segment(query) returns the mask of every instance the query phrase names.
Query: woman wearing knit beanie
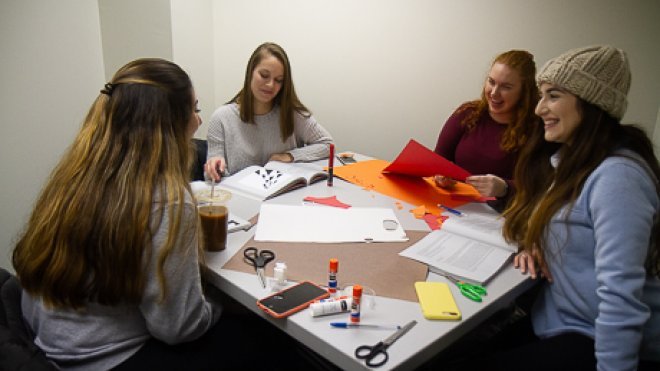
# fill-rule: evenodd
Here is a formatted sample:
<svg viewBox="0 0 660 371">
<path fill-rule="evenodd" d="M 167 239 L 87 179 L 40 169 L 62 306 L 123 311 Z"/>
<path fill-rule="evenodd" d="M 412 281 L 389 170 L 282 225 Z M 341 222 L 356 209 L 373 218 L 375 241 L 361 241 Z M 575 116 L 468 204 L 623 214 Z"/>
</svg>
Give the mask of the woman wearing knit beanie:
<svg viewBox="0 0 660 371">
<path fill-rule="evenodd" d="M 537 76 L 541 97 L 535 112 L 542 119 L 521 151 L 514 175 L 517 185 L 517 193 L 505 214 L 504 234 L 506 238 L 519 244 L 522 253 L 515 257 L 514 265 L 533 278 L 542 277 L 544 281 L 531 313 L 533 333 L 524 346 L 488 358 L 488 369 L 617 370 L 660 370 L 660 230 L 658 211 L 660 207 L 660 168 L 650 140 L 640 128 L 619 123 L 626 110 L 631 77 L 627 56 L 623 51 L 609 46 L 594 46 L 569 51 L 546 63 Z"/>
</svg>

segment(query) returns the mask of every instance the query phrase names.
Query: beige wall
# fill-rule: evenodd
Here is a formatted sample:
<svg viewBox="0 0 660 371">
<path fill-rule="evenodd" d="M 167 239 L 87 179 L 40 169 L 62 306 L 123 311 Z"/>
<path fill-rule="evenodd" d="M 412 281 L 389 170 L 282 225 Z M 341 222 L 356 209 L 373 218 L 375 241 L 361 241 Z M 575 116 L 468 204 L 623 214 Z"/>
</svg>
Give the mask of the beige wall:
<svg viewBox="0 0 660 371">
<path fill-rule="evenodd" d="M 215 108 L 215 87 L 213 83 L 214 69 L 216 64 L 213 57 L 215 45 L 213 31 L 213 8 L 214 0 L 171 0 L 173 58 L 190 76 L 195 87 L 203 122 L 196 134 L 197 137 L 205 139 L 208 126 L 208 119 Z"/>
<path fill-rule="evenodd" d="M 301 0 L 278 1 L 264 0 L 215 0 L 215 16 L 216 104 L 223 104 L 241 87 L 246 63 L 252 50 L 263 41 L 273 41 L 282 45 L 290 56 L 296 88 L 301 99 L 332 134 L 340 150 L 353 149 L 391 161 L 411 137 L 432 148 L 445 120 L 461 102 L 478 97 L 489 65 L 495 55 L 502 51 L 515 48 L 527 49 L 534 54 L 538 65 L 571 48 L 608 42 L 628 52 L 633 71 L 629 110 L 623 121 L 641 122 L 652 134 L 660 102 L 660 28 L 660 0 L 554 0 L 465 0 L 343 0 L 323 1 Z"/>
<path fill-rule="evenodd" d="M 98 11 L 97 2 L 73 0 L 47 1 L 1 0 L 0 8 L 0 161 L 2 172 L 0 195 L 0 266 L 11 269 L 10 256 L 16 235 L 24 225 L 36 197 L 46 178 L 77 132 L 88 109 L 104 82 Z"/>
<path fill-rule="evenodd" d="M 126 63 L 137 58 L 154 57 L 172 60 L 172 28 L 170 0 L 98 0 L 99 11 L 97 16 L 100 20 L 103 55 L 105 70 L 105 78 L 108 82 L 116 71 Z"/>
<path fill-rule="evenodd" d="M 278 41 L 287 51 L 292 62 L 294 82 L 302 100 L 333 135 L 340 151 L 349 149 L 391 160 L 411 137 L 432 148 L 445 118 L 463 101 L 477 97 L 491 59 L 501 51 L 519 47 L 534 52 L 538 65 L 570 48 L 598 43 L 610 43 L 629 52 L 633 73 L 629 110 L 623 122 L 641 122 L 651 134 L 660 121 L 660 24 L 656 18 L 660 11 L 659 0 L 499 0 L 332 0 L 239 0 L 89 0 L 2 0 L 0 4 L 0 162 L 3 173 L 0 192 L 0 266 L 10 268 L 9 258 L 13 241 L 24 224 L 43 182 L 74 136 L 92 100 L 113 72 L 131 59 L 150 56 L 171 58 L 189 72 L 197 90 L 205 123 L 196 135 L 204 138 L 211 112 L 234 95 L 241 88 L 246 62 L 253 49 L 263 41 Z M 658 129 L 653 138 L 660 141 Z"/>
</svg>

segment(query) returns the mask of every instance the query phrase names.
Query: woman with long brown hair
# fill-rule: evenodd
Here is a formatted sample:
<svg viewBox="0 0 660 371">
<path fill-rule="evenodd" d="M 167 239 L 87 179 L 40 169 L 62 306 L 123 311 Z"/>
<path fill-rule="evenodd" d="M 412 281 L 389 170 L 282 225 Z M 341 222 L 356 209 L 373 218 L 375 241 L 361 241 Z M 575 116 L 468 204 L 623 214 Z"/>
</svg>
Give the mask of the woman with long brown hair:
<svg viewBox="0 0 660 371">
<path fill-rule="evenodd" d="M 291 162 L 298 161 L 306 162 L 326 158 L 329 153 L 329 144 L 333 142 L 332 137 L 315 119 L 299 99 L 294 87 L 289 59 L 283 48 L 275 43 L 267 42 L 256 48 L 248 61 L 243 87 L 231 101 L 217 109 L 211 117 L 208 134 L 208 159 L 204 169 L 213 180 L 219 180 L 222 175 L 231 175 L 251 165 L 264 165 L 269 161 Z"/>
<path fill-rule="evenodd" d="M 209 301 L 202 287 L 200 264 L 203 254 L 198 238 L 198 216 L 189 185 L 190 168 L 193 154 L 190 139 L 200 124 L 195 93 L 188 75 L 175 64 L 161 59 L 141 59 L 129 63 L 119 70 L 94 101 L 79 133 L 50 176 L 36 203 L 26 227 L 13 252 L 13 264 L 24 291 L 22 306 L 24 318 L 35 335 L 35 343 L 62 369 L 213 369 L 217 367 L 217 352 L 221 346 L 230 353 L 241 345 L 235 334 L 224 342 L 219 334 L 220 304 Z"/>
<path fill-rule="evenodd" d="M 545 369 L 660 370 L 660 257 L 658 212 L 660 208 L 660 168 L 650 140 L 641 129 L 620 122 L 626 110 L 631 77 L 628 56 L 621 50 L 605 45 L 571 50 L 545 64 L 537 77 L 541 97 L 535 112 L 544 122 L 537 125 L 520 155 L 515 173 L 517 192 L 505 214 L 504 234 L 507 239 L 518 243 L 522 251 L 514 259 L 514 265 L 535 278 L 540 275 L 545 278 L 531 313 L 531 329 L 528 343 L 485 361 L 490 369 Z"/>
</svg>

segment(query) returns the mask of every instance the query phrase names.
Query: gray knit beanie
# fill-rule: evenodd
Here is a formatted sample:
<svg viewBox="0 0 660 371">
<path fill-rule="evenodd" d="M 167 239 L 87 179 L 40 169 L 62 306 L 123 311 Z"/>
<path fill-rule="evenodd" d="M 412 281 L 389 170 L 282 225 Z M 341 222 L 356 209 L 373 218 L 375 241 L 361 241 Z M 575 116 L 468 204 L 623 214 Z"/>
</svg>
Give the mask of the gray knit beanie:
<svg viewBox="0 0 660 371">
<path fill-rule="evenodd" d="M 624 51 L 610 46 L 590 46 L 571 50 L 547 62 L 537 75 L 537 82 L 539 86 L 544 82 L 559 86 L 588 102 L 599 107 L 616 119 L 621 120 L 627 108 L 627 95 L 631 82 L 631 75 L 628 60 Z"/>
</svg>

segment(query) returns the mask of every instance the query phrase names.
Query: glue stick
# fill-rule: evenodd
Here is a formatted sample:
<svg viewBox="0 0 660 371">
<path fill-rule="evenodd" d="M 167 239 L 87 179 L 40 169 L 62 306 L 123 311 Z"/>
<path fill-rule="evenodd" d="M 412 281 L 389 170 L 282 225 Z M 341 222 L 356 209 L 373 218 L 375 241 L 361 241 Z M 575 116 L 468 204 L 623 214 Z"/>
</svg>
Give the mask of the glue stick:
<svg viewBox="0 0 660 371">
<path fill-rule="evenodd" d="M 338 260 L 334 258 L 331 258 L 329 264 L 329 271 L 328 292 L 329 292 L 331 297 L 335 296 L 337 292 L 337 280 L 338 264 Z"/>
<path fill-rule="evenodd" d="M 360 323 L 360 308 L 362 292 L 362 286 L 358 285 L 353 285 L 353 293 L 351 306 L 350 321 L 352 323 Z"/>
</svg>

